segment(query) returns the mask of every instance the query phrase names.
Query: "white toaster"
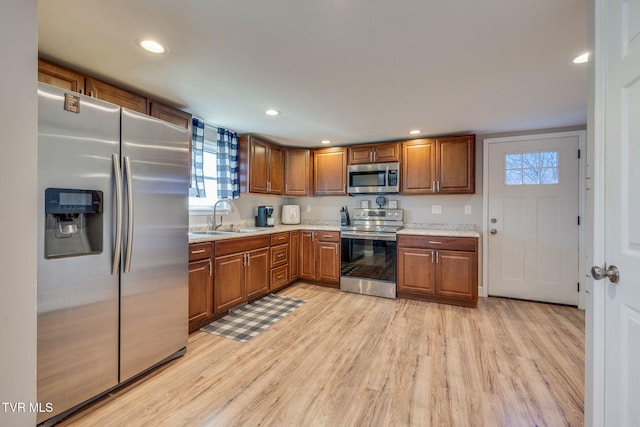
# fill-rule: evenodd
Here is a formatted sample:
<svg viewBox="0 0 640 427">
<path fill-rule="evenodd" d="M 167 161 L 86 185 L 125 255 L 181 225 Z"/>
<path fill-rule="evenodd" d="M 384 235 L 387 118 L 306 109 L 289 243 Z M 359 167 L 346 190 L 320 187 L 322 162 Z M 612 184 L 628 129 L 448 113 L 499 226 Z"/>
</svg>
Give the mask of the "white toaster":
<svg viewBox="0 0 640 427">
<path fill-rule="evenodd" d="M 300 205 L 283 205 L 282 209 L 281 224 L 300 224 Z"/>
</svg>

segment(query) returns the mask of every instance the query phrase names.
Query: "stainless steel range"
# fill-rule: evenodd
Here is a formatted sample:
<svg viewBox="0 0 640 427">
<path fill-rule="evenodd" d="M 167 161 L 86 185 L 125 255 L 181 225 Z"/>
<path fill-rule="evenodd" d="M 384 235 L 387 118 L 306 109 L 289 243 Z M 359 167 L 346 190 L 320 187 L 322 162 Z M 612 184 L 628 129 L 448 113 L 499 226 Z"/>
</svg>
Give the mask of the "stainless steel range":
<svg viewBox="0 0 640 427">
<path fill-rule="evenodd" d="M 357 208 L 353 210 L 352 225 L 341 227 L 342 249 L 341 272 L 340 287 L 342 291 L 392 298 L 396 298 L 396 281 L 397 259 L 396 232 L 403 227 L 403 209 L 380 209 Z"/>
</svg>

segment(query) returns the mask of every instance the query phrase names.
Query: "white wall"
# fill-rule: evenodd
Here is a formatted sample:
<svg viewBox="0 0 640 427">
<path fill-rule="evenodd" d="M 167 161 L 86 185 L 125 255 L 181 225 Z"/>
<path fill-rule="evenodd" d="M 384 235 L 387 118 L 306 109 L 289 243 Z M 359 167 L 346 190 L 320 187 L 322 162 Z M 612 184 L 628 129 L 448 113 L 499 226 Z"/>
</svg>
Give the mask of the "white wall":
<svg viewBox="0 0 640 427">
<path fill-rule="evenodd" d="M 1 200 L 0 219 L 2 226 L 0 248 L 0 426 L 31 426 L 35 424 L 36 414 L 28 411 L 12 411 L 9 404 L 24 403 L 28 409 L 29 402 L 36 402 L 36 270 L 37 148 L 37 4 L 36 0 L 0 1 L 0 62 L 2 66 L 2 78 L 0 84 L 0 193 Z"/>
</svg>

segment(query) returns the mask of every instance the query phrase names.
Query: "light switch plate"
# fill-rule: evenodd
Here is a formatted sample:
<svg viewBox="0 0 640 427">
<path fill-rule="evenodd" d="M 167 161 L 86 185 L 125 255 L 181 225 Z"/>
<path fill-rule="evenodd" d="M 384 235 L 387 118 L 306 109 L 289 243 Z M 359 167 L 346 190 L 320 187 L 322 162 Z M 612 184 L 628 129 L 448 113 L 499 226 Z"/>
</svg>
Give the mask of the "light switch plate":
<svg viewBox="0 0 640 427">
<path fill-rule="evenodd" d="M 440 205 L 432 205 L 432 214 L 441 214 L 442 212 L 442 206 Z"/>
<path fill-rule="evenodd" d="M 471 205 L 465 205 L 464 208 L 464 212 L 466 215 L 470 215 L 472 213 L 472 209 Z"/>
</svg>

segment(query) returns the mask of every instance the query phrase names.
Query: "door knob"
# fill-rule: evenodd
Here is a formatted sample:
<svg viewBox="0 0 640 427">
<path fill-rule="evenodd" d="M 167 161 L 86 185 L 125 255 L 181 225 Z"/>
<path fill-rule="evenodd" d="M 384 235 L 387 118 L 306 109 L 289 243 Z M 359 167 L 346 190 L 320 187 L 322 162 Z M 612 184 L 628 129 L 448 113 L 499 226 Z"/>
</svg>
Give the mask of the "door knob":
<svg viewBox="0 0 640 427">
<path fill-rule="evenodd" d="M 604 268 L 597 266 L 593 266 L 591 270 L 592 277 L 596 280 L 602 280 L 607 276 L 612 283 L 618 283 L 619 279 L 619 269 L 614 265 L 610 265 L 607 269 L 606 264 Z"/>
<path fill-rule="evenodd" d="M 497 234 L 497 230 L 495 229 L 490 229 L 490 233 L 493 235 Z"/>
</svg>

